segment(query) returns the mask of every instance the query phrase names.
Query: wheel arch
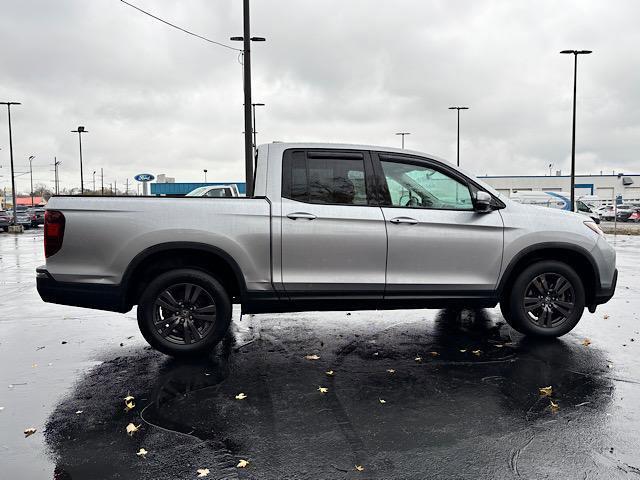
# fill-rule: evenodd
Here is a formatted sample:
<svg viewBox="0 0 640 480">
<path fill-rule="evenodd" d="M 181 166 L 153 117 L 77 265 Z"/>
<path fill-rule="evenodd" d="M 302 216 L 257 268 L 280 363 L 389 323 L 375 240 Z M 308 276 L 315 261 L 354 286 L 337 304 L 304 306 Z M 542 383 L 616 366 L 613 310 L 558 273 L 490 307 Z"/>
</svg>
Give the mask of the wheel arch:
<svg viewBox="0 0 640 480">
<path fill-rule="evenodd" d="M 533 245 L 524 249 L 515 256 L 508 265 L 501 278 L 497 290 L 499 298 L 506 298 L 509 292 L 505 290 L 506 286 L 513 282 L 519 273 L 528 266 L 538 261 L 547 260 L 555 260 L 566 264 L 573 268 L 583 281 L 587 306 L 592 303 L 600 281 L 599 274 L 595 261 L 587 250 L 579 246 L 571 244 L 551 242 Z"/>
<path fill-rule="evenodd" d="M 125 295 L 125 303 L 130 308 L 136 304 L 145 286 L 151 278 L 167 271 L 177 268 L 193 268 L 207 272 L 217 278 L 228 292 L 230 297 L 240 300 L 246 296 L 246 283 L 241 269 L 233 257 L 223 250 L 211 245 L 194 242 L 168 242 L 147 248 L 134 257 L 124 274 L 121 284 Z"/>
</svg>

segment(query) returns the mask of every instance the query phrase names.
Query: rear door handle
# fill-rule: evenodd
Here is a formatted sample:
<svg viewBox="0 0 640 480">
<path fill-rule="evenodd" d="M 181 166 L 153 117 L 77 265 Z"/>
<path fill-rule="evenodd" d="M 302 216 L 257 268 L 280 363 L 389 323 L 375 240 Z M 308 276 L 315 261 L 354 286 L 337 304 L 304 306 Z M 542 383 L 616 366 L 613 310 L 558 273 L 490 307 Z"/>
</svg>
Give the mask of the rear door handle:
<svg viewBox="0 0 640 480">
<path fill-rule="evenodd" d="M 409 217 L 397 217 L 390 219 L 391 224 L 392 223 L 399 224 L 403 224 L 414 225 L 418 223 L 420 223 L 416 219 Z"/>
<path fill-rule="evenodd" d="M 302 219 L 313 220 L 317 218 L 316 215 L 305 212 L 294 212 L 289 214 L 288 213 L 287 217 L 293 220 Z"/>
</svg>

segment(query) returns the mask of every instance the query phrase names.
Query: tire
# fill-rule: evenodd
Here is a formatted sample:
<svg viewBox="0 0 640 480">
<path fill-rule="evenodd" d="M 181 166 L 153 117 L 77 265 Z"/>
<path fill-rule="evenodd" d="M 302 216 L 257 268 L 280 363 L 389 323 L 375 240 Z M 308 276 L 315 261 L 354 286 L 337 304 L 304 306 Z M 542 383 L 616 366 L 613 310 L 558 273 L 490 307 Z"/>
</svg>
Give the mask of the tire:
<svg viewBox="0 0 640 480">
<path fill-rule="evenodd" d="M 506 323 L 512 328 L 520 333 L 523 333 L 518 326 L 513 320 L 510 310 L 508 299 L 503 299 L 500 303 L 500 310 L 503 317 Z"/>
<path fill-rule="evenodd" d="M 586 301 L 584 287 L 580 278 L 572 268 L 566 264 L 558 261 L 550 260 L 535 263 L 524 269 L 515 280 L 508 300 L 502 308 L 506 309 L 515 329 L 527 335 L 542 337 L 559 337 L 573 329 L 580 319 L 584 311 Z"/>
<path fill-rule="evenodd" d="M 224 336 L 228 329 L 231 320 L 232 308 L 230 298 L 227 292 L 217 279 L 205 272 L 193 269 L 178 269 L 164 273 L 151 282 L 140 297 L 137 313 L 139 328 L 146 341 L 158 351 L 176 357 L 194 357 L 208 354 Z"/>
</svg>

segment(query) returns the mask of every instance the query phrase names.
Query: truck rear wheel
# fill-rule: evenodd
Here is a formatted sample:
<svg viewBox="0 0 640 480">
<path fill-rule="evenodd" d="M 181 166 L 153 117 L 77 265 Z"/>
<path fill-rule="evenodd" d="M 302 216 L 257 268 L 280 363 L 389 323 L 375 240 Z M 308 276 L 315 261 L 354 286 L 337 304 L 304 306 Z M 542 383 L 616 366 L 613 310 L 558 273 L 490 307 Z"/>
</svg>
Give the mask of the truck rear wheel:
<svg viewBox="0 0 640 480">
<path fill-rule="evenodd" d="M 515 329 L 527 335 L 543 337 L 558 337 L 564 335 L 574 328 L 582 316 L 586 304 L 584 287 L 579 277 L 571 267 L 561 262 L 549 260 L 535 263 L 524 269 L 515 280 L 511 292 L 501 305 L 502 310 L 507 310 L 508 322 L 512 324 Z"/>
<path fill-rule="evenodd" d="M 232 309 L 229 295 L 220 283 L 212 276 L 202 271 L 193 269 L 180 269 L 164 273 L 151 282 L 144 291 L 139 302 L 137 313 L 139 327 L 144 337 L 151 346 L 163 353 L 177 357 L 207 355 L 224 336 L 230 324 Z"/>
</svg>

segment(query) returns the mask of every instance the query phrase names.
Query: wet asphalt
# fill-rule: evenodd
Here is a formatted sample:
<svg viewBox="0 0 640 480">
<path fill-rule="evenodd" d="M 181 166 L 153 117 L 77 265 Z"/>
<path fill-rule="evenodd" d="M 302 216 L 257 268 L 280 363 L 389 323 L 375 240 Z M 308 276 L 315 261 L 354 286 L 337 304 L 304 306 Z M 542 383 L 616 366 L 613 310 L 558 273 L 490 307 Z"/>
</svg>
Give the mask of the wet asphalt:
<svg viewBox="0 0 640 480">
<path fill-rule="evenodd" d="M 640 237 L 619 236 L 615 239 L 620 273 L 617 295 L 594 314 L 586 313 L 574 331 L 554 342 L 538 342 L 523 337 L 504 324 L 498 309 L 341 312 L 240 316 L 236 309 L 230 334 L 208 359 L 190 363 L 176 361 L 148 349 L 137 329 L 134 312 L 123 315 L 41 303 L 35 289 L 34 268 L 43 263 L 41 229 L 18 236 L 0 233 L 0 479 L 197 479 L 197 469 L 209 469 L 208 478 L 295 479 L 513 479 L 587 479 L 640 478 Z M 125 412 L 123 397 L 134 395 L 135 408 Z M 141 426 L 131 437 L 124 431 L 128 423 Z M 552 396 L 541 396 L 538 388 L 552 386 Z M 37 432 L 25 439 L 24 429 L 34 427 Z M 148 452 L 144 458 L 136 455 L 141 447 Z M 243 459 L 249 462 L 246 468 L 235 467 Z"/>
</svg>

